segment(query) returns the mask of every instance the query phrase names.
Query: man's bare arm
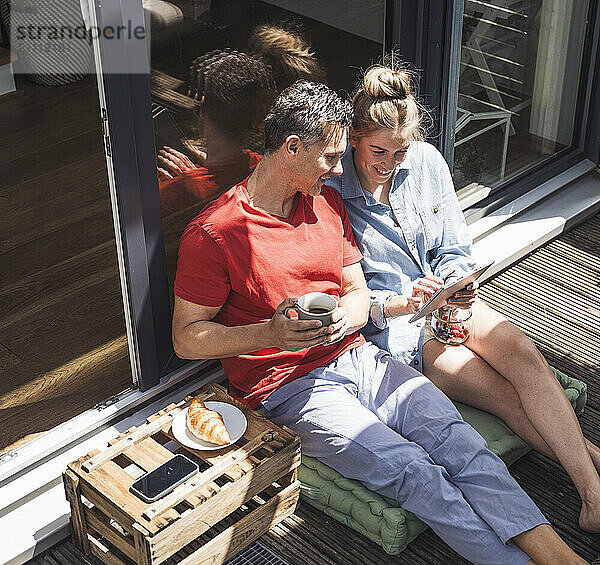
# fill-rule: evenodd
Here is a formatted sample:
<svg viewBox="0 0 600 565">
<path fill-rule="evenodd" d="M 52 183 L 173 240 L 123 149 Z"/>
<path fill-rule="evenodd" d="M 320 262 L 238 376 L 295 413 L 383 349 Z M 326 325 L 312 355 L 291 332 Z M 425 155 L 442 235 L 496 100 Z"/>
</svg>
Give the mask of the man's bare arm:
<svg viewBox="0 0 600 565">
<path fill-rule="evenodd" d="M 332 316 L 333 323 L 328 328 L 329 335 L 327 339 L 329 343 L 342 339 L 344 335 L 353 333 L 361 328 L 367 323 L 368 319 L 370 304 L 370 293 L 366 283 L 360 263 L 356 263 L 342 268 L 342 283 L 340 303 L 340 307 L 336 310 Z"/>
<path fill-rule="evenodd" d="M 327 335 L 327 328 L 320 327 L 321 322 L 309 320 L 290 320 L 283 313 L 286 307 L 294 305 L 294 299 L 288 298 L 279 305 L 273 317 L 266 322 L 241 326 L 228 327 L 212 321 L 221 307 L 207 307 L 190 302 L 176 296 L 173 317 L 173 343 L 176 354 L 183 359 L 200 359 L 229 357 L 253 352 L 265 348 L 278 348 L 283 350 L 294 351 L 324 343 Z"/>
<path fill-rule="evenodd" d="M 366 283 L 361 265 L 357 262 L 342 269 L 342 284 L 340 305 L 345 309 L 348 326 L 348 333 L 354 332 L 365 326 L 368 320 L 370 304 L 370 293 Z"/>
</svg>

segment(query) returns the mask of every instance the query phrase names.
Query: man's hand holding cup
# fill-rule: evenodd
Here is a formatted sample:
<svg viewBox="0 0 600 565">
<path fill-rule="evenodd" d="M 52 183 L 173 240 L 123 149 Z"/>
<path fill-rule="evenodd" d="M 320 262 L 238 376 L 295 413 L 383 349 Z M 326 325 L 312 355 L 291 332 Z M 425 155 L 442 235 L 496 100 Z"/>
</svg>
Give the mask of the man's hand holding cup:
<svg viewBox="0 0 600 565">
<path fill-rule="evenodd" d="M 274 315 L 268 324 L 273 340 L 274 345 L 282 350 L 295 351 L 318 345 L 333 343 L 344 337 L 347 327 L 347 323 L 343 309 L 339 307 L 337 301 L 333 296 L 324 293 L 314 292 L 298 298 L 287 298 L 278 306 Z"/>
</svg>

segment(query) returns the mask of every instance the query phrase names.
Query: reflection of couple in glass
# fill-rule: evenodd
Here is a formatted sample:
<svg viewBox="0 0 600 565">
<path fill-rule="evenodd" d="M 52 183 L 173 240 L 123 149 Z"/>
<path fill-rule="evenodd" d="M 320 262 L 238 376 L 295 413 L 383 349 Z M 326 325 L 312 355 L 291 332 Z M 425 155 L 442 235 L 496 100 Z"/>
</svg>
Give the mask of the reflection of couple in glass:
<svg viewBox="0 0 600 565">
<path fill-rule="evenodd" d="M 600 530 L 595 446 L 585 443 L 572 409 L 543 360 L 520 331 L 475 299 L 476 287 L 465 290 L 451 300 L 459 307 L 474 307 L 473 333 L 464 346 L 445 347 L 430 339 L 426 327 L 405 329 L 402 315 L 416 310 L 419 293 L 431 293 L 448 272 L 470 269 L 469 242 L 445 161 L 433 147 L 419 141 L 420 117 L 405 72 L 378 68 L 368 72 L 354 99 L 354 117 L 349 138 L 353 148 L 346 151 L 346 130 L 351 118 L 351 107 L 325 86 L 301 81 L 283 91 L 265 119 L 265 154 L 250 176 L 211 203 L 190 223 L 182 236 L 175 290 L 173 333 L 175 351 L 183 358 L 221 358 L 234 396 L 275 422 L 290 427 L 301 436 L 304 452 L 401 504 L 431 526 L 454 549 L 475 563 L 585 563 L 563 543 L 484 441 L 462 418 L 441 390 L 503 416 L 539 450 L 562 461 L 584 496 L 581 525 L 587 529 Z M 328 327 L 314 321 L 290 319 L 283 314 L 298 296 L 315 291 L 333 295 L 340 301 Z M 358 332 L 371 317 L 366 335 L 392 354 L 367 341 Z M 541 412 L 554 414 L 551 422 Z M 363 267 L 372 290 L 367 287 Z"/>
<path fill-rule="evenodd" d="M 247 176 L 257 164 L 263 144 L 262 133 L 263 120 L 277 93 L 296 80 L 304 78 L 320 81 L 324 79 L 324 74 L 308 46 L 300 36 L 277 26 L 263 25 L 257 27 L 250 36 L 246 53 L 229 49 L 215 50 L 196 58 L 191 65 L 188 83 L 188 95 L 199 102 L 198 120 L 201 131 L 202 150 L 190 143 L 186 144 L 187 154 L 169 147 L 161 148 L 157 157 L 162 211 L 163 217 L 187 208 L 199 209 L 198 205 L 205 203 Z"/>
<path fill-rule="evenodd" d="M 205 202 L 248 175 L 254 168 L 260 158 L 259 154 L 248 149 L 248 139 L 261 123 L 268 108 L 276 95 L 270 71 L 263 63 L 242 53 L 230 50 L 220 50 L 208 53 L 196 59 L 190 69 L 189 95 L 199 101 L 199 114 L 204 151 L 191 144 L 185 144 L 191 156 L 169 147 L 163 147 L 157 155 L 162 217 Z"/>
</svg>

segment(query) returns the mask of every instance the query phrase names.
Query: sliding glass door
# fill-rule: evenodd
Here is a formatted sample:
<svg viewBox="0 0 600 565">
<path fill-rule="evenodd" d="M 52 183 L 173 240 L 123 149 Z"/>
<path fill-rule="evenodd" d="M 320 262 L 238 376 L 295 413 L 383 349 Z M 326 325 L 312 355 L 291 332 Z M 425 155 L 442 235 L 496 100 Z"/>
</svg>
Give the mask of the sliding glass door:
<svg viewBox="0 0 600 565">
<path fill-rule="evenodd" d="M 4 72 L 0 97 L 0 144 L 2 221 L 0 225 L 0 268 L 2 283 L 0 290 L 0 453 L 18 446 L 133 385 L 117 256 L 117 249 L 97 83 L 93 55 L 89 42 L 70 43 L 48 35 L 39 22 L 45 18 L 44 7 L 28 8 L 19 3 L 2 3 L 2 28 L 14 32 L 5 36 L 4 49 L 11 51 L 13 64 L 0 65 L 0 72 Z M 71 29 L 84 28 L 84 18 L 77 0 L 62 3 L 62 24 Z M 20 28 L 30 31 L 29 37 L 18 37 Z"/>
<path fill-rule="evenodd" d="M 53 50 L 49 37 L 36 58 L 35 39 L 26 36 L 17 58 L 31 66 L 14 74 L 1 49 L 17 49 L 9 32 L 0 48 L 0 155 L 5 171 L 0 186 L 4 215 L 0 259 L 2 268 L 0 354 L 0 450 L 43 432 L 130 386 L 146 391 L 187 364 L 174 356 L 171 340 L 171 310 L 178 243 L 183 227 L 206 203 L 249 174 L 262 154 L 262 118 L 278 91 L 300 77 L 325 82 L 338 91 L 351 93 L 362 71 L 394 48 L 421 73 L 419 94 L 431 108 L 436 122 L 430 138 L 452 165 L 462 204 L 482 214 L 597 151 L 599 95 L 592 89 L 598 48 L 597 5 L 587 0 L 373 0 L 369 2 L 333 0 L 238 0 L 133 2 L 68 0 L 59 4 L 87 34 L 76 51 Z M 26 29 L 47 16 L 7 10 L 8 1 L 0 0 L 3 30 L 10 30 L 10 18 Z M 72 64 L 84 60 L 89 70 L 53 66 L 42 73 L 39 66 Z"/>
</svg>

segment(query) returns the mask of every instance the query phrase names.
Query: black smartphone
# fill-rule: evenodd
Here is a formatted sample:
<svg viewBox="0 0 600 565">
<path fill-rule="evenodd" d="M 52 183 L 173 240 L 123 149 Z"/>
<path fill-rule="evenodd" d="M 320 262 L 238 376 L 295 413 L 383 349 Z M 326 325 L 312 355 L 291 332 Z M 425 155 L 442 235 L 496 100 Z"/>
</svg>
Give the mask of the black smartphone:
<svg viewBox="0 0 600 565">
<path fill-rule="evenodd" d="M 192 476 L 199 471 L 198 465 L 183 455 L 177 454 L 172 458 L 165 462 L 155 469 L 143 475 L 131 485 L 130 491 L 143 500 L 147 502 L 153 502 L 167 494 L 177 486 Z"/>
</svg>

